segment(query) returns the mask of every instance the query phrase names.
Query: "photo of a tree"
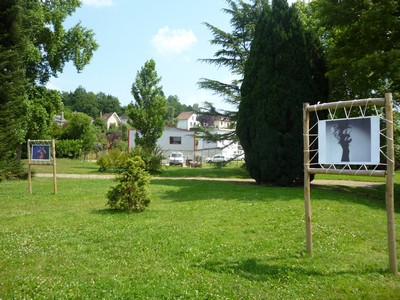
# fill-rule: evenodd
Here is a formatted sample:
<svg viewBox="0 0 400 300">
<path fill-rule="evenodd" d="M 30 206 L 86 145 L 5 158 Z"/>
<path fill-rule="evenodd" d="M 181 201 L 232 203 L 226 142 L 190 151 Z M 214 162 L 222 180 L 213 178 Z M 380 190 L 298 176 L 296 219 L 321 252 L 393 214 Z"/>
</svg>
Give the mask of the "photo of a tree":
<svg viewBox="0 0 400 300">
<path fill-rule="evenodd" d="M 342 148 L 342 154 L 341 161 L 344 162 L 349 162 L 350 160 L 349 156 L 350 150 L 350 144 L 352 140 L 351 135 L 351 128 L 346 120 L 341 122 L 334 123 L 334 124 L 331 128 L 332 131 L 334 136 L 338 141 L 338 142 Z"/>
<path fill-rule="evenodd" d="M 321 121 L 318 123 L 319 155 L 319 163 L 324 164 L 379 164 L 379 117 L 368 117 L 363 118 L 336 119 Z"/>
</svg>

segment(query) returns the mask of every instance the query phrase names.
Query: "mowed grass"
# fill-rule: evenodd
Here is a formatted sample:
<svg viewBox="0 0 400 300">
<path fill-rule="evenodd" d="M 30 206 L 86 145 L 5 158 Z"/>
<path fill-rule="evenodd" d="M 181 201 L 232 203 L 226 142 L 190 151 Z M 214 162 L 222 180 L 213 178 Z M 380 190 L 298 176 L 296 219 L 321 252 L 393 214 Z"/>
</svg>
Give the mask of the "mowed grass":
<svg viewBox="0 0 400 300">
<path fill-rule="evenodd" d="M 204 163 L 201 168 L 194 168 L 171 166 L 164 166 L 161 171 L 157 176 L 166 177 L 198 177 L 221 178 L 250 178 L 250 177 L 247 171 L 243 166 L 243 162 L 239 161 L 234 161 L 221 168 L 213 164 Z M 57 174 L 105 174 L 99 171 L 99 165 L 93 161 L 85 161 L 73 159 L 67 159 L 63 158 L 56 161 L 56 170 Z M 318 179 L 335 180 L 344 180 L 367 181 L 380 182 L 384 183 L 385 178 L 366 176 L 331 175 L 323 175 L 319 174 L 314 178 Z M 49 165 L 32 165 L 32 169 L 37 173 L 53 173 L 53 166 Z M 396 172 L 395 182 L 400 183 L 400 172 Z"/>
<path fill-rule="evenodd" d="M 107 189 L 114 184 L 112 180 L 92 180 L 58 179 L 58 195 L 52 195 L 52 180 L 48 178 L 33 178 L 33 195 L 28 195 L 27 181 L 8 181 L 0 184 L 0 299 L 251 299 L 400 299 L 400 276 L 394 276 L 388 270 L 386 219 L 383 194 L 379 189 L 370 194 L 361 189 L 342 189 L 335 187 L 312 187 L 314 255 L 310 258 L 305 252 L 305 234 L 303 188 L 286 188 L 264 187 L 249 183 L 153 179 L 151 184 L 152 202 L 144 212 L 139 214 L 116 213 L 105 206 Z M 396 200 L 396 224 L 399 229 L 399 204 Z M 399 237 L 397 243 L 397 256 L 400 257 Z"/>
<path fill-rule="evenodd" d="M 85 161 L 74 159 L 70 159 L 63 158 L 59 159 L 56 159 L 56 170 L 57 174 L 102 174 L 98 171 L 99 167 L 96 162 L 92 161 Z M 44 165 L 36 164 L 31 166 L 32 170 L 37 173 L 53 173 L 53 165 Z M 27 159 L 24 164 L 27 166 Z"/>
<path fill-rule="evenodd" d="M 159 174 L 155 174 L 158 176 L 165 177 L 196 177 L 219 178 L 239 178 L 241 179 L 250 177 L 242 162 L 234 161 L 230 162 L 223 167 L 219 167 L 215 164 L 209 163 L 204 163 L 202 167 L 198 168 L 183 167 L 175 166 L 164 166 Z"/>
<path fill-rule="evenodd" d="M 249 178 L 248 171 L 243 167 L 243 162 L 237 161 L 228 163 L 225 167 L 218 167 L 217 165 L 204 163 L 201 168 L 195 168 L 172 166 L 164 166 L 161 171 L 157 176 L 168 177 L 190 177 L 231 178 Z M 99 172 L 99 166 L 96 162 L 62 158 L 56 160 L 56 174 L 104 174 L 104 172 Z M 32 165 L 32 169 L 37 173 L 53 173 L 53 165 Z M 26 160 L 25 164 L 27 164 Z"/>
</svg>

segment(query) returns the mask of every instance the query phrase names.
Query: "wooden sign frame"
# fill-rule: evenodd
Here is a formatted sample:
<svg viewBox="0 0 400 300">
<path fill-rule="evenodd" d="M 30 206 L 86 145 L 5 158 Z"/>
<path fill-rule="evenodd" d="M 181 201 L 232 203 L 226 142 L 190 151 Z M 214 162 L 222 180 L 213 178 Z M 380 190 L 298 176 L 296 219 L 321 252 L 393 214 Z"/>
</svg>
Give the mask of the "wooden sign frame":
<svg viewBox="0 0 400 300">
<path fill-rule="evenodd" d="M 306 246 L 308 254 L 312 255 L 312 228 L 311 215 L 310 184 L 310 174 L 340 174 L 369 176 L 386 177 L 386 188 L 385 192 L 386 200 L 388 241 L 389 263 L 390 271 L 394 274 L 398 274 L 397 266 L 396 247 L 395 221 L 394 206 L 394 182 L 393 180 L 395 169 L 393 125 L 393 102 L 391 93 L 387 93 L 384 98 L 375 98 L 345 101 L 311 105 L 304 103 L 303 108 L 303 132 L 304 154 L 304 192 L 306 235 Z M 386 148 L 386 154 L 382 149 L 381 152 L 386 158 L 386 163 L 380 163 L 376 166 L 358 165 L 355 166 L 348 163 L 337 165 L 323 165 L 314 162 L 318 154 L 318 149 L 316 146 L 318 138 L 318 134 L 311 133 L 317 124 L 310 127 L 310 113 L 315 113 L 318 119 L 318 111 L 328 110 L 330 119 L 335 119 L 337 109 L 342 109 L 346 118 L 351 118 L 351 112 L 356 110 L 358 115 L 366 118 L 368 109 L 372 106 L 375 108 L 375 112 L 386 124 L 386 130 L 385 134 L 380 133 L 386 138 L 386 144 L 381 148 Z M 384 112 L 378 110 L 379 105 L 384 107 Z"/>
<path fill-rule="evenodd" d="M 31 165 L 53 165 L 53 174 L 54 194 L 57 194 L 56 168 L 55 142 L 55 140 L 29 140 L 29 138 L 27 142 L 28 164 L 28 177 L 29 193 L 32 194 L 32 184 Z"/>
</svg>

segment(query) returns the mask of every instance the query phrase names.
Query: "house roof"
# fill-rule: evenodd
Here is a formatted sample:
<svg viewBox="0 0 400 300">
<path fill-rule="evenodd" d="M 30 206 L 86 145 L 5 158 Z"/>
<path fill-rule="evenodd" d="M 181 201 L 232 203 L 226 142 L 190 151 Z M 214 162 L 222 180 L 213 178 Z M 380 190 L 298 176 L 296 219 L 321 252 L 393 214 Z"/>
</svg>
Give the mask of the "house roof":
<svg viewBox="0 0 400 300">
<path fill-rule="evenodd" d="M 194 114 L 196 113 L 194 112 L 183 112 L 179 114 L 177 118 L 179 120 L 187 120 Z"/>
<path fill-rule="evenodd" d="M 107 121 L 107 120 L 111 118 L 111 116 L 115 114 L 116 117 L 119 122 L 120 120 L 120 119 L 118 115 L 114 112 L 110 112 L 112 113 L 108 113 L 102 114 L 101 118 Z"/>
</svg>

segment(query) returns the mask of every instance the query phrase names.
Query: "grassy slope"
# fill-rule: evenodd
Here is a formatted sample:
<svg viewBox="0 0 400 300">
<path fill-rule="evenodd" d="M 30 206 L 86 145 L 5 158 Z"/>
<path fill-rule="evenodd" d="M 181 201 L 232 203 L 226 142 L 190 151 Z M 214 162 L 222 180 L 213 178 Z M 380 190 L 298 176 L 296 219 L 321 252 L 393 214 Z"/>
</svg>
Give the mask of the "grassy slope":
<svg viewBox="0 0 400 300">
<path fill-rule="evenodd" d="M 33 184 L 34 195 L 27 195 L 27 181 L 3 182 L 0 187 L 0 298 L 70 298 L 209 299 L 398 299 L 400 294 L 400 276 L 392 276 L 387 270 L 388 265 L 386 231 L 386 217 L 381 189 L 367 194 L 361 189 L 312 188 L 312 199 L 314 243 L 314 258 L 305 256 L 305 241 L 303 195 L 303 188 L 284 188 L 262 187 L 251 184 L 222 182 L 161 180 L 153 179 L 151 186 L 153 200 L 146 212 L 139 214 L 116 213 L 105 208 L 107 190 L 113 181 L 58 179 L 58 195 L 52 195 L 52 180 L 35 177 Z M 397 210 L 397 228 L 400 223 Z"/>
</svg>

